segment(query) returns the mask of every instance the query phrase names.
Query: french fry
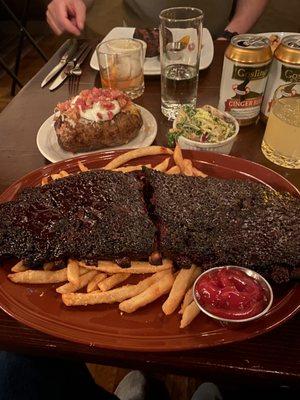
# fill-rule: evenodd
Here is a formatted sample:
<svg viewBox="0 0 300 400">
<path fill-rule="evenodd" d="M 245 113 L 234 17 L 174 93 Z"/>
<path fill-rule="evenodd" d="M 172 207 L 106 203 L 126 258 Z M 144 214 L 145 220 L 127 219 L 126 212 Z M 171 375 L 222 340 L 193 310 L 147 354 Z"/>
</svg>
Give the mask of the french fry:
<svg viewBox="0 0 300 400">
<path fill-rule="evenodd" d="M 152 302 L 170 291 L 174 282 L 174 277 L 172 273 L 167 273 L 169 274 L 164 275 L 161 279 L 139 294 L 129 299 L 124 301 L 119 304 L 119 309 L 124 312 L 131 313 L 144 306 Z"/>
<path fill-rule="evenodd" d="M 194 271 L 191 277 L 190 281 L 188 285 L 189 288 L 193 285 L 198 276 L 202 273 L 202 268 L 198 267 L 195 267 Z"/>
<path fill-rule="evenodd" d="M 67 171 L 63 170 L 61 170 L 59 174 L 62 178 L 65 177 L 69 176 L 69 173 Z"/>
<path fill-rule="evenodd" d="M 29 268 L 24 265 L 23 261 L 19 261 L 18 263 L 14 265 L 11 269 L 11 271 L 17 273 L 15 272 L 20 272 L 28 270 Z"/>
<path fill-rule="evenodd" d="M 85 172 L 90 170 L 80 161 L 78 161 L 78 166 L 81 172 Z"/>
<path fill-rule="evenodd" d="M 63 303 L 67 306 L 76 306 L 102 304 L 110 304 L 122 301 L 130 296 L 130 292 L 133 286 L 134 285 L 127 285 L 122 287 L 105 292 L 98 290 L 93 291 L 88 293 L 62 293 L 62 299 Z"/>
<path fill-rule="evenodd" d="M 98 289 L 98 285 L 99 283 L 107 278 L 107 275 L 104 273 L 97 273 L 97 275 L 88 283 L 87 288 L 87 293 L 93 292 L 94 291 Z"/>
<path fill-rule="evenodd" d="M 108 274 L 124 273 L 126 274 L 130 273 L 131 274 L 135 274 L 154 273 L 166 270 L 171 269 L 173 265 L 171 260 L 164 259 L 162 265 L 158 266 L 151 265 L 149 262 L 139 261 L 134 261 L 131 263 L 131 267 L 127 268 L 122 268 L 115 263 L 111 261 L 99 261 L 97 266 L 92 266 L 88 265 L 81 261 L 79 261 L 79 265 L 83 267 L 88 269 L 93 270 L 104 272 Z"/>
<path fill-rule="evenodd" d="M 54 262 L 46 262 L 48 263 L 44 263 L 43 268 L 45 271 L 51 271 L 54 267 Z"/>
<path fill-rule="evenodd" d="M 144 291 L 153 284 L 161 279 L 164 275 L 169 274 L 169 271 L 164 271 L 155 274 L 141 281 L 135 285 L 127 285 L 105 292 L 99 290 L 88 293 L 70 293 L 62 295 L 62 299 L 65 305 L 69 306 L 84 305 L 89 305 L 106 303 L 110 304 L 113 303 L 120 302 L 131 297 L 136 296 L 140 293 Z"/>
<path fill-rule="evenodd" d="M 185 309 L 183 313 L 182 318 L 180 324 L 180 328 L 184 328 L 190 324 L 196 317 L 200 312 L 200 310 L 195 301 L 192 301 Z"/>
<path fill-rule="evenodd" d="M 68 259 L 67 271 L 67 275 L 68 281 L 72 283 L 76 286 L 80 285 L 79 284 L 79 265 L 77 262 L 77 261 L 70 259 L 69 261 Z"/>
<path fill-rule="evenodd" d="M 61 177 L 59 173 L 55 174 L 51 174 L 51 176 L 52 180 L 56 180 L 61 179 Z"/>
<path fill-rule="evenodd" d="M 170 157 L 167 157 L 166 159 L 159 164 L 154 167 L 153 169 L 157 171 L 164 172 L 168 169 L 169 164 L 170 160 Z"/>
<path fill-rule="evenodd" d="M 194 176 L 200 177 L 204 178 L 208 176 L 207 175 L 201 171 L 199 170 L 195 167 L 193 167 L 193 172 Z"/>
<path fill-rule="evenodd" d="M 159 146 L 151 146 L 149 147 L 141 148 L 129 151 L 117 157 L 107 164 L 104 168 L 104 169 L 109 170 L 115 169 L 129 161 L 138 158 L 146 156 L 150 156 L 160 154 L 173 154 L 173 151 L 171 149 Z"/>
<path fill-rule="evenodd" d="M 41 181 L 41 185 L 43 186 L 47 184 L 48 184 L 48 177 L 43 177 Z"/>
<path fill-rule="evenodd" d="M 169 175 L 176 174 L 180 174 L 181 171 L 180 168 L 176 165 L 170 168 L 170 169 L 166 171 L 166 174 L 171 174 Z"/>
<path fill-rule="evenodd" d="M 183 312 L 187 305 L 189 305 L 193 300 L 193 286 L 195 281 L 200 274 L 201 274 L 202 270 L 200 267 L 196 267 L 194 271 L 188 284 L 189 289 L 186 293 L 182 303 L 181 308 L 179 312 L 179 314 L 183 314 Z"/>
<path fill-rule="evenodd" d="M 112 170 L 112 171 L 119 172 L 127 173 L 129 172 L 138 171 L 142 170 L 143 167 L 151 168 L 151 164 L 147 164 L 143 165 L 139 165 L 131 166 L 120 167 Z"/>
<path fill-rule="evenodd" d="M 71 293 L 77 291 L 86 286 L 87 286 L 90 281 L 96 276 L 97 272 L 95 271 L 88 271 L 88 272 L 80 276 L 78 285 L 74 285 L 73 283 L 69 282 L 61 286 L 56 289 L 56 292 L 59 293 L 63 294 L 64 293 Z"/>
<path fill-rule="evenodd" d="M 191 287 L 186 293 L 182 303 L 181 308 L 179 312 L 179 314 L 183 314 L 183 313 L 185 309 L 193 300 L 193 288 Z"/>
<path fill-rule="evenodd" d="M 66 268 L 56 271 L 33 270 L 27 270 L 22 272 L 18 272 L 13 274 L 8 274 L 8 278 L 15 283 L 25 283 L 36 284 L 59 283 L 67 281 L 67 269 Z"/>
<path fill-rule="evenodd" d="M 180 170 L 183 174 L 185 168 L 184 164 L 184 160 L 183 158 L 181 149 L 178 143 L 177 143 L 174 151 L 173 156 L 175 163 L 180 169 Z"/>
<path fill-rule="evenodd" d="M 115 274 L 106 278 L 106 279 L 99 283 L 98 286 L 101 291 L 107 291 L 118 285 L 118 284 L 123 282 L 129 278 L 130 276 L 130 274 L 124 274 L 118 273 L 120 274 Z"/>
<path fill-rule="evenodd" d="M 193 173 L 193 168 L 192 161 L 189 159 L 184 159 L 183 162 L 184 169 L 183 172 L 186 176 L 191 176 L 195 175 Z"/>
<path fill-rule="evenodd" d="M 181 269 L 176 277 L 175 281 L 168 298 L 164 303 L 162 307 L 163 312 L 167 315 L 172 314 L 181 302 L 185 294 L 188 289 L 188 286 L 191 278 L 196 268 L 195 264 L 189 269 Z"/>
</svg>

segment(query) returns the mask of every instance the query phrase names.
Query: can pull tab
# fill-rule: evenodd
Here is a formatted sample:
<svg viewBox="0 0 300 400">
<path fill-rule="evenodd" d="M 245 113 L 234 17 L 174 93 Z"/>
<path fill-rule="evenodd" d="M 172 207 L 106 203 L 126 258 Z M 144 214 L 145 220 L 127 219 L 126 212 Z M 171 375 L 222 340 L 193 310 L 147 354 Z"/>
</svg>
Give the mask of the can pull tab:
<svg viewBox="0 0 300 400">
<path fill-rule="evenodd" d="M 289 47 L 296 48 L 298 48 L 296 49 L 300 48 L 300 39 L 295 40 L 297 41 L 291 42 L 289 43 Z"/>
<path fill-rule="evenodd" d="M 260 44 L 265 44 L 265 38 L 261 36 L 257 36 L 255 37 L 240 41 L 238 44 L 242 47 L 251 47 Z"/>
</svg>

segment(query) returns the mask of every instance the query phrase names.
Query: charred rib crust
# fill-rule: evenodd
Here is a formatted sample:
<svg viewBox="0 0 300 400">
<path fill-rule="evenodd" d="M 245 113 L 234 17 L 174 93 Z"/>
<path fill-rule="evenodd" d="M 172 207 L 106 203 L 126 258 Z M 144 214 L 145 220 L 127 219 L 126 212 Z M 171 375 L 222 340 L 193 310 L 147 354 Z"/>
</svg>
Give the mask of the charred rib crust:
<svg viewBox="0 0 300 400">
<path fill-rule="evenodd" d="M 209 268 L 214 266 L 235 264 L 251 268 L 278 282 L 287 282 L 294 267 L 300 266 L 300 200 L 286 193 L 282 194 L 256 182 L 210 178 L 202 179 L 177 175 L 168 175 L 147 169 L 142 180 L 140 175 L 116 173 L 98 170 L 70 176 L 42 187 L 25 189 L 16 200 L 0 205 L 0 255 L 12 255 L 24 260 L 31 266 L 38 266 L 46 261 L 63 260 L 69 257 L 86 260 L 109 259 L 147 259 L 155 249 L 173 260 L 178 267 L 188 267 L 193 263 Z"/>
<path fill-rule="evenodd" d="M 168 175 L 153 171 L 147 169 L 147 177 L 153 190 L 152 202 L 154 207 L 155 218 L 158 222 L 160 237 L 159 247 L 163 255 L 181 263 L 196 263 L 207 268 L 215 266 L 235 264 L 251 268 L 268 275 L 272 272 L 274 266 L 279 266 L 292 268 L 300 265 L 300 200 L 286 193 L 281 194 L 255 182 L 235 180 L 222 180 L 214 178 L 202 179 L 177 175 Z"/>
<path fill-rule="evenodd" d="M 143 198 L 141 182 L 133 175 L 117 173 L 106 171 L 95 171 L 71 176 L 42 187 L 24 190 L 14 202 L 5 203 L 0 206 L 0 254 L 12 255 L 37 265 L 45 261 L 57 260 L 72 257 L 83 259 L 113 259 L 128 256 L 132 259 L 146 258 L 151 254 L 154 238 L 155 228 L 148 216 Z"/>
</svg>

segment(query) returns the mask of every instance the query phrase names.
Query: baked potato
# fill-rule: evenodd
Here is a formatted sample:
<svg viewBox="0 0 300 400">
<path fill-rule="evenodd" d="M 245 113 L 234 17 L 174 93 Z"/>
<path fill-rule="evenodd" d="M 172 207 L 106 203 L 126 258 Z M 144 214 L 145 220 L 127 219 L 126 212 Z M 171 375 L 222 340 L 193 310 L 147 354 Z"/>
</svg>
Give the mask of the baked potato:
<svg viewBox="0 0 300 400">
<path fill-rule="evenodd" d="M 91 151 L 124 144 L 135 138 L 143 124 L 142 118 L 138 107 L 132 103 L 129 97 L 121 91 L 113 89 L 102 89 L 94 88 L 90 90 L 83 90 L 79 95 L 56 106 L 54 120 L 54 125 L 59 145 L 65 150 L 73 153 Z"/>
</svg>

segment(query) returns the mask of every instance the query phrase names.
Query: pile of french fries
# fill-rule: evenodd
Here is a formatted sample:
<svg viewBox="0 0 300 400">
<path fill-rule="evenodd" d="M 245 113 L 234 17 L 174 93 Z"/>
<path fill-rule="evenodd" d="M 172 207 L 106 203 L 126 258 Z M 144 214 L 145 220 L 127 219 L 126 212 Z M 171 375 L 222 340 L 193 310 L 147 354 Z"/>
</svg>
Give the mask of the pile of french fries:
<svg viewBox="0 0 300 400">
<path fill-rule="evenodd" d="M 82 306 L 100 304 L 109 304 L 118 303 L 120 313 L 131 313 L 153 302 L 164 295 L 168 295 L 162 306 L 163 313 L 168 316 L 176 311 L 181 315 L 180 328 L 184 328 L 189 325 L 200 312 L 199 308 L 194 301 L 192 290 L 194 282 L 201 272 L 201 267 L 194 265 L 189 269 L 182 269 L 174 272 L 172 260 L 163 259 L 162 265 L 156 266 L 144 261 L 132 261 L 130 268 L 122 268 L 112 261 L 101 260 L 95 265 L 89 265 L 79 260 L 69 259 L 66 268 L 56 269 L 53 262 L 45 263 L 42 270 L 33 270 L 24 265 L 22 261 L 13 266 L 8 277 L 13 283 L 34 284 L 63 284 L 56 288 L 56 292 L 61 294 L 63 303 L 67 306 Z M 184 159 L 180 147 L 176 145 L 174 152 L 170 149 L 158 146 L 154 146 L 133 150 L 125 153 L 112 160 L 103 169 L 125 173 L 140 170 L 145 166 L 169 174 L 184 174 L 189 176 L 206 177 L 204 173 L 193 166 L 192 161 L 188 159 Z M 154 166 L 150 164 L 123 165 L 142 156 L 166 155 L 165 159 L 160 163 Z M 57 173 L 43 178 L 41 184 L 46 184 L 53 180 L 64 178 L 70 174 L 66 171 L 62 170 Z M 133 274 L 141 279 L 135 285 L 127 282 Z M 89 170 L 83 163 L 78 161 L 79 172 L 85 172 Z M 175 165 L 169 168 L 172 155 Z"/>
</svg>

